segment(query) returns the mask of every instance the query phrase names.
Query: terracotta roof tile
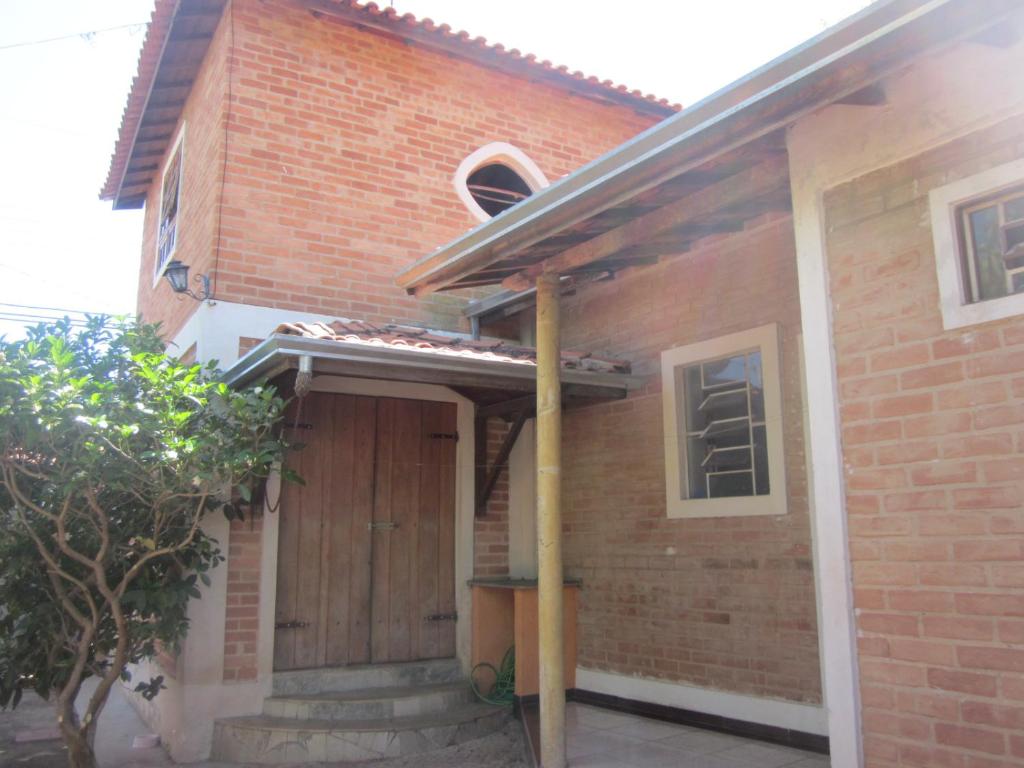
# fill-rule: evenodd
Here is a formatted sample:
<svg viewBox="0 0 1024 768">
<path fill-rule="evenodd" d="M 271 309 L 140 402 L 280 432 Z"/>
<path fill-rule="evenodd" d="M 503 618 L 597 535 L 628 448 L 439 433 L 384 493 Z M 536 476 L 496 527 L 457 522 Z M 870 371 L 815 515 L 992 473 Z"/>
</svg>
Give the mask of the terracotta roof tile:
<svg viewBox="0 0 1024 768">
<path fill-rule="evenodd" d="M 494 339 L 476 339 L 410 326 L 395 324 L 378 325 L 358 320 L 340 319 L 329 324 L 298 322 L 282 324 L 275 330 L 276 334 L 294 335 L 309 338 L 330 340 L 418 352 L 536 366 L 536 350 L 531 347 L 521 346 Z M 630 364 L 625 361 L 599 357 L 586 353 L 562 351 L 562 365 L 563 369 L 608 373 L 630 374 Z"/>
<path fill-rule="evenodd" d="M 670 102 L 666 99 L 618 84 L 610 80 L 601 80 L 577 70 L 570 71 L 566 65 L 556 65 L 548 60 L 538 61 L 536 55 L 523 53 L 515 48 L 509 49 L 499 43 L 490 43 L 482 36 L 471 36 L 466 30 L 455 31 L 447 24 L 437 24 L 428 17 L 421 19 L 410 13 L 400 14 L 392 7 L 382 8 L 374 2 L 361 2 L 357 0 L 329 0 L 332 4 L 358 12 L 390 24 L 400 30 L 403 26 L 421 33 L 430 33 L 440 38 L 461 43 L 469 49 L 475 48 L 477 53 L 484 53 L 493 56 L 498 64 L 524 63 L 581 83 L 589 83 L 670 111 L 679 111 L 681 106 Z"/>
<path fill-rule="evenodd" d="M 374 2 L 365 3 L 354 0 L 325 0 L 356 23 L 362 18 L 376 26 L 384 27 L 407 38 L 420 40 L 424 45 L 461 48 L 466 56 L 493 67 L 526 76 L 544 75 L 570 89 L 597 95 L 666 117 L 681 109 L 679 105 L 608 80 L 602 80 L 551 62 L 496 43 L 492 44 L 482 37 L 474 37 L 464 31 L 456 31 L 446 24 L 438 24 L 428 18 L 419 19 L 411 13 L 399 14 L 392 8 L 381 8 Z M 179 0 L 155 0 L 155 6 L 141 50 L 137 72 L 130 89 L 105 183 L 99 193 L 102 200 L 116 200 L 134 148 L 136 132 L 145 111 L 150 91 L 166 49 L 175 44 L 168 36 Z"/>
<path fill-rule="evenodd" d="M 145 108 L 151 84 L 155 78 L 164 47 L 164 43 L 170 29 L 177 4 L 177 0 L 156 0 L 140 52 L 137 71 L 129 91 L 110 164 L 107 178 L 100 192 L 100 199 L 109 200 L 116 196 L 133 148 L 135 136 Z"/>
</svg>

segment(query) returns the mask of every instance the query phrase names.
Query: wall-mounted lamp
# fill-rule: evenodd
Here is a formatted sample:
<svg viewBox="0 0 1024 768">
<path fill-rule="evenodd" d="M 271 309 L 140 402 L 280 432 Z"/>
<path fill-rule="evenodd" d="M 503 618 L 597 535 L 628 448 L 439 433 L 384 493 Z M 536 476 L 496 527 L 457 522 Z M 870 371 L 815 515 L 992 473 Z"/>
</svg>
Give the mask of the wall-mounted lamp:
<svg viewBox="0 0 1024 768">
<path fill-rule="evenodd" d="M 166 265 L 164 275 L 175 293 L 188 295 L 198 301 L 205 301 L 212 298 L 210 279 L 207 275 L 200 274 L 195 276 L 194 281 L 203 286 L 199 295 L 194 292 L 188 287 L 189 282 L 188 278 L 189 266 L 177 260 L 172 260 Z"/>
</svg>

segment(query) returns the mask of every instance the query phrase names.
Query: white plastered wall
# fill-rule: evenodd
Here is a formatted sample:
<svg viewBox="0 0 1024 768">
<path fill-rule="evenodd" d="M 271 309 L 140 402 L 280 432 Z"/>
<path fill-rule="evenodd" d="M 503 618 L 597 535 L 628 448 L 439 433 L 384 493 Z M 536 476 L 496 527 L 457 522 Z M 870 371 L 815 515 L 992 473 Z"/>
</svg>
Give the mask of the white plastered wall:
<svg viewBox="0 0 1024 768">
<path fill-rule="evenodd" d="M 805 380 L 807 404 L 811 424 L 809 452 L 813 457 L 812 512 L 815 569 L 820 606 L 824 696 L 834 768 L 858 768 L 863 765 L 852 587 L 846 523 L 843 464 L 834 355 L 823 196 L 827 189 L 909 158 L 1024 111 L 1024 91 L 1009 74 L 1024 69 L 1024 44 L 1003 48 L 976 43 L 963 43 L 937 56 L 923 60 L 884 83 L 888 103 L 877 107 L 832 106 L 800 121 L 789 130 L 788 143 L 806 365 L 814 373 Z"/>
<path fill-rule="evenodd" d="M 538 577 L 536 513 L 536 440 L 535 419 L 529 419 L 525 423 L 510 454 L 508 467 L 509 477 L 509 576 L 513 578 L 534 579 Z"/>
</svg>

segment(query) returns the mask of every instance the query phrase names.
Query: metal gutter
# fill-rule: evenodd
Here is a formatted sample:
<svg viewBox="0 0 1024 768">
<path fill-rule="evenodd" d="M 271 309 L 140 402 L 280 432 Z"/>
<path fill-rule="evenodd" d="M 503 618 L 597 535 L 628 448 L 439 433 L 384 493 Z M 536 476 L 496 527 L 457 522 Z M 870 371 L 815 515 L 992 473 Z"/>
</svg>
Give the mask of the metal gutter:
<svg viewBox="0 0 1024 768">
<path fill-rule="evenodd" d="M 297 368 L 299 356 L 309 355 L 320 361 L 352 364 L 353 368 L 370 365 L 392 370 L 418 371 L 440 374 L 476 376 L 493 381 L 495 388 L 501 388 L 501 381 L 533 384 L 536 380 L 536 366 L 528 363 L 517 363 L 380 347 L 330 339 L 316 339 L 286 334 L 273 334 L 222 374 L 222 379 L 231 386 L 242 386 L 256 379 L 273 377 L 289 369 Z M 584 371 L 562 368 L 562 384 L 610 389 L 624 392 L 640 388 L 646 381 L 646 377 L 624 374 Z M 359 376 L 358 369 L 350 375 Z"/>
<path fill-rule="evenodd" d="M 541 241 L 578 222 L 615 205 L 726 152 L 739 147 L 876 82 L 941 44 L 975 34 L 1023 5 L 1020 0 L 881 0 L 677 115 L 666 120 L 408 267 L 395 280 L 410 293 L 424 294 L 449 287 L 458 280 Z"/>
</svg>

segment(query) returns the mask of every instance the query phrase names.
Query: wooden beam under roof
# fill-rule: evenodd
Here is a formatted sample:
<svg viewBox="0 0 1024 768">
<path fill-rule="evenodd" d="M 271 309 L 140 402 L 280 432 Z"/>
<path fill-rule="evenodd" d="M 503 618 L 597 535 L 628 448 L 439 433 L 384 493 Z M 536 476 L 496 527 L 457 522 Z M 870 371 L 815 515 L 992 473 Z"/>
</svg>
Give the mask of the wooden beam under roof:
<svg viewBox="0 0 1024 768">
<path fill-rule="evenodd" d="M 770 197 L 782 191 L 789 195 L 788 158 L 783 154 L 772 156 L 753 167 L 668 204 L 659 209 L 577 245 L 543 262 L 527 268 L 503 281 L 501 285 L 512 290 L 522 290 L 532 285 L 540 272 L 567 274 L 593 263 L 610 258 L 629 249 L 635 249 L 665 233 L 690 225 L 699 226 L 708 218 L 726 211 L 730 208 L 761 197 Z"/>
<path fill-rule="evenodd" d="M 188 91 L 191 87 L 221 17 L 226 0 L 180 0 L 160 48 L 157 68 L 144 99 L 140 117 L 135 125 L 131 138 L 131 148 L 124 163 L 113 199 L 115 209 L 133 208 L 145 203 L 146 191 L 139 191 L 140 160 L 164 153 L 185 103 Z M 143 137 L 152 140 L 142 150 L 137 146 Z M 147 183 L 153 183 L 151 174 Z M 165 144 L 161 150 L 158 142 Z"/>
</svg>

